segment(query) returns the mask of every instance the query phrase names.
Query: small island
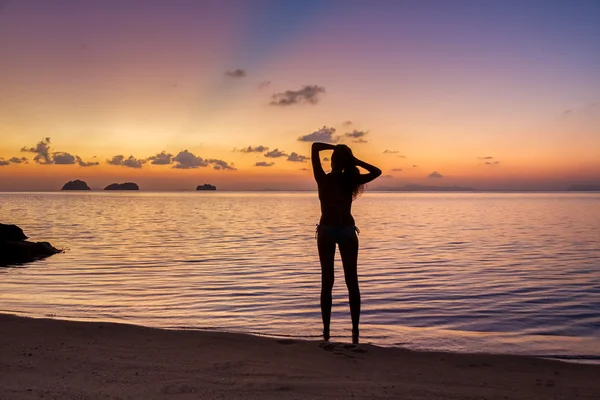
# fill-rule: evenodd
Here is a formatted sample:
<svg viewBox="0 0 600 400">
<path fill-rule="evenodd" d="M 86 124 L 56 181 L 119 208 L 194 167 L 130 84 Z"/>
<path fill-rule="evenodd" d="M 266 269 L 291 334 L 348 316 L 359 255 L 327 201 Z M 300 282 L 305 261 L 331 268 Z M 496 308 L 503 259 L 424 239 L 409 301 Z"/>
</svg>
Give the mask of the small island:
<svg viewBox="0 0 600 400">
<path fill-rule="evenodd" d="M 73 180 L 75 181 L 70 181 L 64 184 L 61 190 L 91 190 L 90 188 L 85 181 L 77 180 Z"/>
<path fill-rule="evenodd" d="M 201 191 L 212 191 L 216 190 L 216 186 L 206 183 L 203 185 L 198 185 L 196 189 L 196 190 Z"/>
<path fill-rule="evenodd" d="M 139 190 L 139 186 L 135 183 L 131 182 L 126 182 L 124 183 L 113 183 L 107 186 L 104 190 L 119 190 L 117 191 L 126 190 Z"/>
</svg>

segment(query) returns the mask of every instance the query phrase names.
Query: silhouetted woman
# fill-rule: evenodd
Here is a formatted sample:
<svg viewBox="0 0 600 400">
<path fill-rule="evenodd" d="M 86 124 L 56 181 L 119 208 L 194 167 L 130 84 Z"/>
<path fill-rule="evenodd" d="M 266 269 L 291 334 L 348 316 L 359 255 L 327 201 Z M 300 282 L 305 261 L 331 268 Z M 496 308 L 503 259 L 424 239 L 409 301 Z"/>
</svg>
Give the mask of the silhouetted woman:
<svg viewBox="0 0 600 400">
<path fill-rule="evenodd" d="M 349 298 L 352 323 L 352 343 L 358 343 L 359 335 L 359 324 L 361 303 L 357 272 L 357 260 L 359 244 L 357 234 L 358 230 L 351 212 L 352 201 L 362 192 L 364 185 L 381 175 L 381 170 L 354 157 L 350 148 L 345 145 L 334 145 L 323 143 L 313 143 L 311 156 L 314 175 L 318 185 L 318 192 L 321 205 L 321 216 L 317 231 L 317 243 L 322 272 L 321 306 L 323 325 L 323 336 L 325 341 L 329 340 L 330 334 L 330 322 L 332 302 L 332 290 L 334 282 L 334 260 L 336 244 L 339 246 Z M 321 165 L 319 152 L 323 150 L 333 150 L 331 161 L 332 172 L 326 174 Z M 358 166 L 368 170 L 367 174 L 360 174 Z"/>
</svg>

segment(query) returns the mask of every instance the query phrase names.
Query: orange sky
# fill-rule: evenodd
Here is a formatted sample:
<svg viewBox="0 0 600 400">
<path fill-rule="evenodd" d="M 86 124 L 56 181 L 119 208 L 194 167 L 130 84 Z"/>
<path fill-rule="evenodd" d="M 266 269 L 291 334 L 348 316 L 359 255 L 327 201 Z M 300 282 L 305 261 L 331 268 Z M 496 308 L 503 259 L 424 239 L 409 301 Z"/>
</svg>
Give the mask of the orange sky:
<svg viewBox="0 0 600 400">
<path fill-rule="evenodd" d="M 286 6 L 265 0 L 250 7 L 247 2 L 145 2 L 135 7 L 114 2 L 93 5 L 62 1 L 49 5 L 10 1 L 0 8 L 0 90 L 3 94 L 0 110 L 0 190 L 58 190 L 67 180 L 84 179 L 95 189 L 113 182 L 133 180 L 146 190 L 189 190 L 206 181 L 229 190 L 292 189 L 315 189 L 309 169 L 310 138 L 315 136 L 349 144 L 357 156 L 384 169 L 384 177 L 371 184 L 371 188 L 411 184 L 468 186 L 484 190 L 563 189 L 573 183 L 600 183 L 600 69 L 600 44 L 588 38 L 599 35 L 600 15 L 598 8 L 565 11 L 530 9 L 517 2 L 504 2 L 502 6 L 462 4 L 451 10 L 424 3 L 411 9 L 386 3 L 374 8 L 360 2 L 289 2 Z M 163 165 L 153 165 L 151 157 L 163 152 L 170 155 Z M 238 150 L 250 146 L 265 146 L 268 150 L 246 154 Z M 132 160 L 114 166 L 106 162 L 120 155 Z M 29 151 L 47 138 L 41 153 Z M 276 149 L 285 155 L 273 158 L 264 155 Z M 298 138 L 316 133 L 303 141 Z"/>
</svg>

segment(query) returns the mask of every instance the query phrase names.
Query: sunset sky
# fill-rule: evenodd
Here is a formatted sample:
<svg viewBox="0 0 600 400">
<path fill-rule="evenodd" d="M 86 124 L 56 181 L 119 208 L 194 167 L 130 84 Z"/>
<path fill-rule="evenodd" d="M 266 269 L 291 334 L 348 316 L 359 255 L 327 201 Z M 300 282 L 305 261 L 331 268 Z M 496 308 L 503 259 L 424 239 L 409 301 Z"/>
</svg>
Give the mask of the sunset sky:
<svg viewBox="0 0 600 400">
<path fill-rule="evenodd" d="M 0 0 L 0 190 L 58 190 L 67 180 L 84 179 L 95 190 L 113 182 L 135 181 L 145 190 L 189 190 L 208 181 L 222 189 L 315 189 L 310 167 L 310 144 L 313 139 L 348 144 L 357 156 L 382 168 L 385 176 L 370 184 L 371 188 L 409 184 L 470 186 L 479 189 L 562 189 L 573 183 L 600 183 L 600 0 L 565 0 L 313 1 L 247 1 Z"/>
</svg>

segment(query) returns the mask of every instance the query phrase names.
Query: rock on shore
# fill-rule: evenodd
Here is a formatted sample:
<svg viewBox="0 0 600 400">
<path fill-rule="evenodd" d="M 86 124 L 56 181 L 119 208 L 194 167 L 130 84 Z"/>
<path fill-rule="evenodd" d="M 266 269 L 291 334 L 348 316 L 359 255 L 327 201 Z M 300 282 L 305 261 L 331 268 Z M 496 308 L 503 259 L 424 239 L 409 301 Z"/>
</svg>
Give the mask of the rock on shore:
<svg viewBox="0 0 600 400">
<path fill-rule="evenodd" d="M 16 264 L 21 264 L 45 258 L 57 253 L 62 251 L 55 248 L 48 242 L 33 242 L 27 241 L 28 237 L 24 233 L 22 229 L 15 225 L 0 224 L 0 266 L 4 266 Z"/>
</svg>

